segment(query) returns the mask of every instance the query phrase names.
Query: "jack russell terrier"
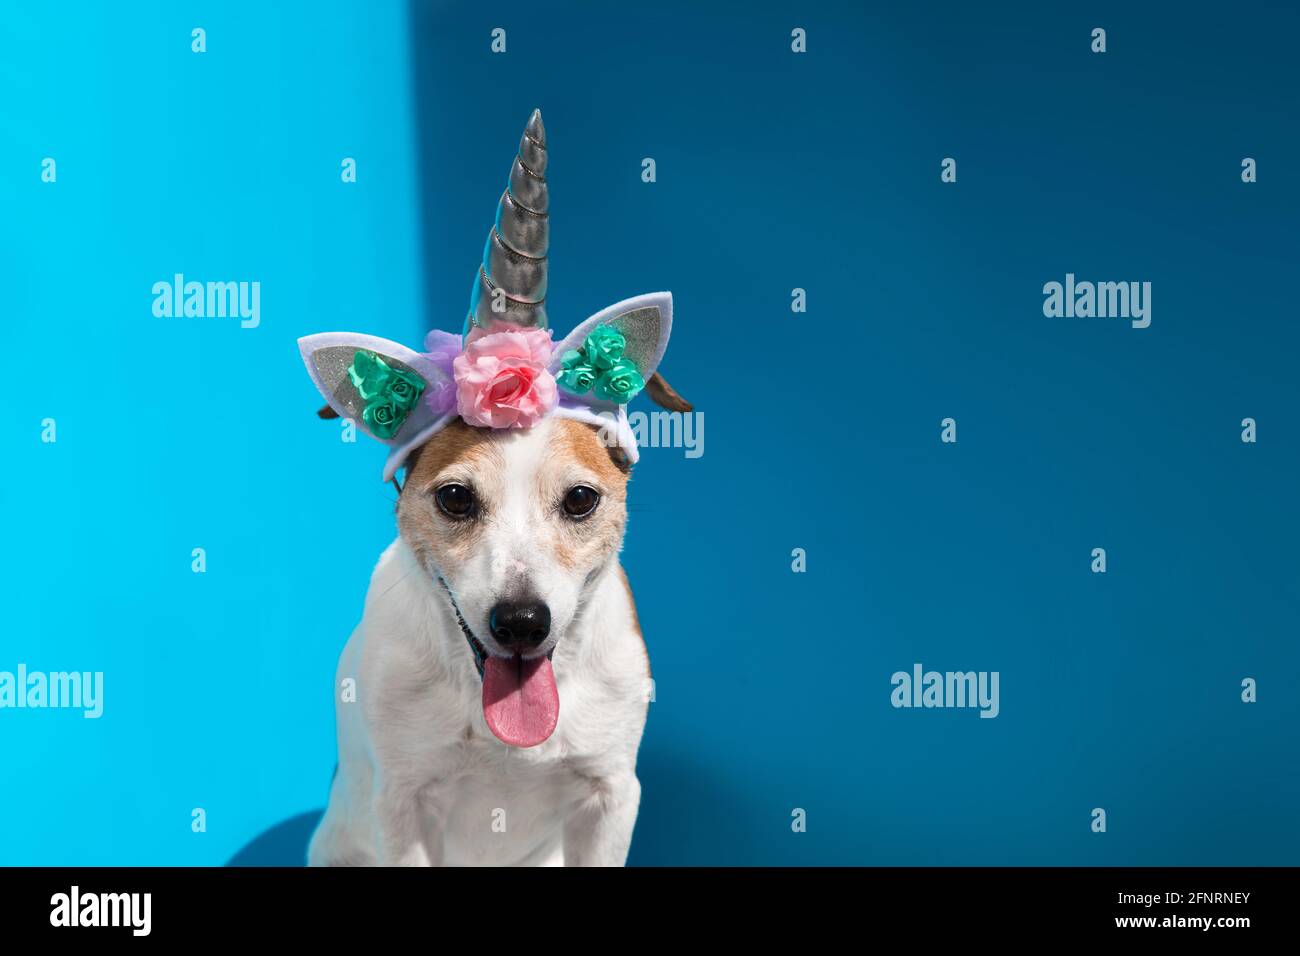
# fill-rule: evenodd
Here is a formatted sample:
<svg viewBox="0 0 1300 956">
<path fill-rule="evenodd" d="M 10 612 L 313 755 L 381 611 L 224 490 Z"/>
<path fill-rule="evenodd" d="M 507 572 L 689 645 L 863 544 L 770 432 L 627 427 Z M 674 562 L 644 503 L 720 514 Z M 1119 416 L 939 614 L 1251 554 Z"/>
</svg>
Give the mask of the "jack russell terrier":
<svg viewBox="0 0 1300 956">
<path fill-rule="evenodd" d="M 323 333 L 298 341 L 308 372 L 328 404 L 321 417 L 343 417 L 390 449 L 383 478 L 406 469 L 397 504 L 398 538 L 382 555 L 371 579 L 362 619 L 342 653 L 335 682 L 338 761 L 327 810 L 309 845 L 310 865 L 623 865 L 628 852 L 641 794 L 634 766 L 650 699 L 649 664 L 630 588 L 618 560 L 627 519 L 627 480 L 638 453 L 625 405 L 643 387 L 657 403 L 679 412 L 691 409 L 656 372 L 671 329 L 671 294 L 657 292 L 617 303 L 583 322 L 556 346 L 545 313 L 548 234 L 547 150 L 539 111 L 527 125 L 478 270 L 463 336 L 431 331 L 420 353 L 388 340 L 355 333 Z"/>
</svg>

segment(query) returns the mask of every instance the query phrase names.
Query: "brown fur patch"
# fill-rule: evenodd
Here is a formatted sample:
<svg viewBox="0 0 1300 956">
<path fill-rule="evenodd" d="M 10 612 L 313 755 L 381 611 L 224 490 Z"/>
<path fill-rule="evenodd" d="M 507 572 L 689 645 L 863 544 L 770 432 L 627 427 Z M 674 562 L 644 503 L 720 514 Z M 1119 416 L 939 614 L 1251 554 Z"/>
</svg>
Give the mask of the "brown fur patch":
<svg viewBox="0 0 1300 956">
<path fill-rule="evenodd" d="M 449 466 L 456 462 L 467 461 L 494 454 L 492 430 L 470 426 L 460 419 L 456 419 L 434 435 L 431 439 L 415 451 L 408 461 L 406 486 L 415 485 L 414 489 L 427 494 L 435 478 Z"/>
<path fill-rule="evenodd" d="M 458 463 L 466 464 L 499 455 L 490 430 L 472 427 L 458 419 L 437 433 L 408 459 L 406 481 L 398 501 L 398 525 L 403 537 L 419 557 L 433 560 L 439 568 L 451 562 L 468 560 L 482 527 L 476 522 L 468 521 L 454 524 L 438 521 L 430 492 L 439 475 Z"/>
<path fill-rule="evenodd" d="M 598 475 L 601 481 L 607 485 L 609 490 L 616 488 L 623 489 L 627 481 L 627 471 L 617 463 L 625 458 L 620 449 L 606 446 L 599 437 L 600 431 L 596 426 L 571 419 L 556 419 L 555 424 L 558 439 L 572 456 L 585 467 Z M 620 456 L 615 458 L 615 452 Z"/>
<path fill-rule="evenodd" d="M 555 454 L 571 459 L 591 475 L 603 499 L 591 517 L 560 532 L 555 543 L 555 558 L 561 566 L 572 569 L 603 549 L 615 549 L 622 535 L 626 520 L 626 487 L 629 474 L 619 467 L 609 448 L 600 439 L 600 431 L 596 426 L 570 419 L 556 419 L 552 442 Z"/>
</svg>

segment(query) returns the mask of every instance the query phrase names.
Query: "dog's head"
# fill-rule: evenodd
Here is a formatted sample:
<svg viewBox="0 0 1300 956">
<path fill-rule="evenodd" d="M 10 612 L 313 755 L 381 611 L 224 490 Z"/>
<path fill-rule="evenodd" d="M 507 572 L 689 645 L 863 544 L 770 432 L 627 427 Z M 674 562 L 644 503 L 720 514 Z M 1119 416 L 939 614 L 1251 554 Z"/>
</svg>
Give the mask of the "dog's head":
<svg viewBox="0 0 1300 956">
<path fill-rule="evenodd" d="M 550 656 L 580 612 L 589 587 L 619 551 L 626 522 L 627 455 L 617 446 L 609 447 L 596 426 L 554 416 L 527 430 L 497 430 L 471 427 L 458 420 L 436 434 L 409 462 L 398 505 L 398 525 L 401 536 L 429 576 L 443 587 L 467 635 L 487 656 L 529 662 Z"/>
<path fill-rule="evenodd" d="M 439 584 L 466 638 L 450 653 L 473 654 L 483 680 L 482 707 L 489 729 L 505 743 L 523 747 L 538 745 L 551 735 L 558 719 L 559 700 L 550 658 L 581 612 L 594 582 L 619 551 L 626 522 L 626 488 L 630 466 L 621 448 L 608 446 L 595 425 L 553 416 L 526 430 L 477 429 L 458 420 L 436 434 L 409 460 L 397 510 L 399 533 L 428 576 Z"/>
</svg>

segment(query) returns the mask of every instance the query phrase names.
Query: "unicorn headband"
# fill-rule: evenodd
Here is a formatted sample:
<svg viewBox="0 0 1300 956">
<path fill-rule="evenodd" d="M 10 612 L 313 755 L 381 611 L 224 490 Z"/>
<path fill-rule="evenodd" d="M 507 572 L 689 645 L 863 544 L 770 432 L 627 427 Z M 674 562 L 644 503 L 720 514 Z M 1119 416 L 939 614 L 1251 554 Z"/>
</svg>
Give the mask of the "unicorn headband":
<svg viewBox="0 0 1300 956">
<path fill-rule="evenodd" d="M 483 252 L 462 337 L 438 330 L 427 333 L 422 353 L 382 338 L 351 332 L 319 333 L 297 341 L 308 372 L 329 406 L 319 413 L 324 419 L 342 416 L 391 449 L 382 476 L 391 481 L 410 453 L 458 417 L 471 425 L 496 429 L 529 428 L 551 415 L 584 421 L 605 429 L 632 463 L 638 459 L 636 441 L 627 419 L 626 404 L 644 388 L 659 405 L 679 411 L 692 410 L 656 372 L 669 340 L 672 316 L 671 292 L 651 293 L 624 300 L 586 319 L 558 344 L 553 344 L 545 309 L 549 223 L 546 138 L 539 109 L 534 111 L 527 124 Z"/>
</svg>

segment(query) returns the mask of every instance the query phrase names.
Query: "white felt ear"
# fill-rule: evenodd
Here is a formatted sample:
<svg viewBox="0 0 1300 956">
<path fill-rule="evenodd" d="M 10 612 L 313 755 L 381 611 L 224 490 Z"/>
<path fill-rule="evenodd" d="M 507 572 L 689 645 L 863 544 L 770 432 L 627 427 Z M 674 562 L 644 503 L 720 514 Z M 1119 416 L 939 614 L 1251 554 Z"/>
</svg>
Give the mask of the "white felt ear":
<svg viewBox="0 0 1300 956">
<path fill-rule="evenodd" d="M 445 425 L 455 414 L 436 410 L 439 405 L 430 401 L 436 391 L 450 382 L 444 372 L 422 355 L 396 342 L 364 334 L 340 332 L 309 335 L 297 341 L 309 375 L 325 400 L 340 416 L 352 420 L 358 429 L 393 449 L 385 469 L 385 480 L 389 479 L 401 464 L 409 450 Z M 377 436 L 365 421 L 364 412 L 367 402 L 361 395 L 348 373 L 359 351 L 373 353 L 391 367 L 417 378 L 425 387 L 393 435 L 386 437 Z"/>
<path fill-rule="evenodd" d="M 623 357 L 634 363 L 645 381 L 653 375 L 665 352 L 671 331 L 672 313 L 672 296 L 670 292 L 657 292 L 634 297 L 612 305 L 581 323 L 555 347 L 549 369 L 558 377 L 565 352 L 581 349 L 588 335 L 598 326 L 609 325 L 619 330 L 625 338 Z M 615 443 L 624 449 L 632 463 L 639 458 L 635 436 L 628 423 L 626 405 L 600 399 L 591 392 L 576 395 L 561 386 L 559 404 L 553 414 L 597 425 L 604 439 Z"/>
<path fill-rule="evenodd" d="M 624 356 L 635 364 L 643 379 L 648 380 L 657 368 L 666 349 L 671 330 L 672 316 L 672 294 L 668 292 L 656 292 L 633 297 L 610 306 L 579 324 L 568 336 L 555 347 L 550 368 L 553 373 L 558 370 L 565 352 L 580 349 L 589 333 L 599 325 L 610 325 L 622 332 L 626 341 Z M 609 405 L 593 399 L 590 404 L 604 406 Z"/>
</svg>

